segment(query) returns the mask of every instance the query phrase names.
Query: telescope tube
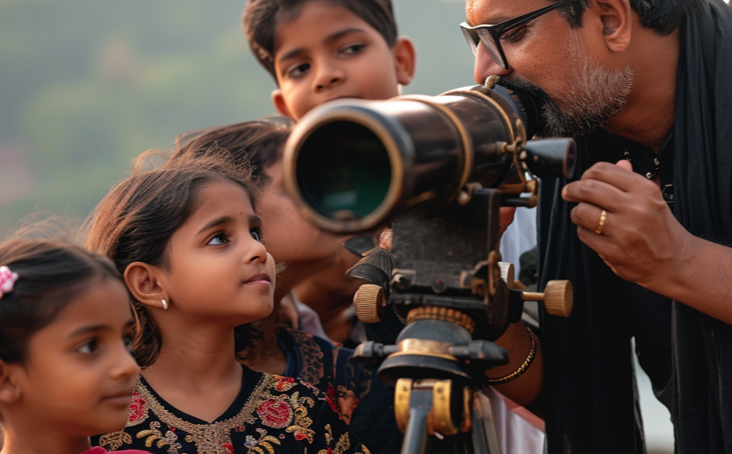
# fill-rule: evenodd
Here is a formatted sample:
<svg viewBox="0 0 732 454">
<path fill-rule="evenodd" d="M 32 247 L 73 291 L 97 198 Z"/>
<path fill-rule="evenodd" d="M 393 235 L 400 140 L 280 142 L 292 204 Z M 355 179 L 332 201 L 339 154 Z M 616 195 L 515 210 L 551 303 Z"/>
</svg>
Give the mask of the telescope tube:
<svg viewBox="0 0 732 454">
<path fill-rule="evenodd" d="M 527 113 L 537 116 L 539 108 L 522 104 L 503 87 L 474 86 L 453 90 L 438 96 L 400 96 L 384 101 L 370 101 L 354 99 L 340 100 L 321 105 L 304 116 L 295 128 L 286 145 L 284 161 L 285 183 L 289 192 L 311 222 L 329 231 L 343 233 L 354 233 L 368 230 L 383 224 L 397 216 L 423 214 L 441 207 L 453 200 L 468 183 L 477 183 L 484 187 L 498 187 L 514 163 L 513 151 L 524 148 L 528 136 L 525 128 Z"/>
</svg>

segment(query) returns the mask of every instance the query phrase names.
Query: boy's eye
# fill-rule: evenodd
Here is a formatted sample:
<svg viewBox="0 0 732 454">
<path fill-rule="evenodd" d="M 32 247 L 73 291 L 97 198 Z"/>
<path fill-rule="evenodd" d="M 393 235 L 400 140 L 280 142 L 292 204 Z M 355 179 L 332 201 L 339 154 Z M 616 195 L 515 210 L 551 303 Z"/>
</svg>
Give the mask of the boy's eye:
<svg viewBox="0 0 732 454">
<path fill-rule="evenodd" d="M 99 349 L 99 346 L 96 339 L 92 339 L 79 347 L 76 351 L 83 354 L 89 354 L 93 353 Z"/>
<path fill-rule="evenodd" d="M 519 27 L 506 33 L 501 36 L 501 40 L 513 43 L 519 42 L 520 40 L 524 38 L 528 30 L 528 26 L 524 25 L 524 26 Z"/>
<path fill-rule="evenodd" d="M 366 46 L 366 44 L 362 43 L 355 43 L 357 44 L 352 44 L 344 47 L 339 51 L 343 54 L 356 54 L 362 51 Z"/>
<path fill-rule="evenodd" d="M 303 63 L 298 65 L 297 65 L 290 68 L 286 71 L 286 75 L 290 77 L 296 78 L 301 76 L 310 68 L 310 64 L 308 63 Z"/>
<path fill-rule="evenodd" d="M 261 242 L 261 230 L 260 228 L 256 228 L 249 231 L 251 235 L 256 241 Z"/>
<path fill-rule="evenodd" d="M 207 244 L 208 245 L 221 245 L 226 244 L 230 241 L 229 240 L 223 232 L 221 232 L 212 237 Z"/>
</svg>

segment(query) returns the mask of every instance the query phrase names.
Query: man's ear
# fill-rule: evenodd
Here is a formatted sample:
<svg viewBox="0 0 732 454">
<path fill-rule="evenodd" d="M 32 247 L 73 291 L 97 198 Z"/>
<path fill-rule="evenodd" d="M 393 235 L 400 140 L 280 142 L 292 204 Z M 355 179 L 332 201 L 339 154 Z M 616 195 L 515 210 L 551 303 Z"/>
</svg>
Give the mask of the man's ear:
<svg viewBox="0 0 732 454">
<path fill-rule="evenodd" d="M 409 37 L 398 37 L 393 49 L 393 53 L 395 60 L 398 84 L 407 85 L 413 80 L 416 68 L 416 53 L 415 46 Z"/>
<path fill-rule="evenodd" d="M 630 43 L 632 32 L 632 10 L 628 0 L 596 0 L 592 2 L 592 8 L 597 8 L 596 12 L 600 18 L 602 26 L 602 31 L 605 43 L 609 50 L 613 52 L 620 52 L 626 49 Z"/>
<path fill-rule="evenodd" d="M 161 282 L 164 276 L 161 270 L 157 267 L 141 262 L 134 262 L 128 265 L 124 273 L 124 279 L 127 286 L 134 299 L 144 305 L 157 308 L 166 309 L 169 302 L 169 297 Z M 163 299 L 167 303 L 162 303 Z"/>
<path fill-rule="evenodd" d="M 20 388 L 17 383 L 14 375 L 18 368 L 22 366 L 18 364 L 8 364 L 1 360 L 0 361 L 0 403 L 7 405 L 15 402 L 20 398 L 21 394 Z"/>
<path fill-rule="evenodd" d="M 279 114 L 287 117 L 294 118 L 291 114 L 287 106 L 283 96 L 280 89 L 273 90 L 271 95 L 273 103 L 275 108 Z"/>
</svg>

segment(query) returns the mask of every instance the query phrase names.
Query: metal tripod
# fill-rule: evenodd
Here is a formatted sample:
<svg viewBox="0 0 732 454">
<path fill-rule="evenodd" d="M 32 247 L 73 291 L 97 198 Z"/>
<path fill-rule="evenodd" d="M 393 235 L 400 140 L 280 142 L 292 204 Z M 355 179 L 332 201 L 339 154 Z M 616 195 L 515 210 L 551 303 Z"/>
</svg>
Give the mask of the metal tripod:
<svg viewBox="0 0 732 454">
<path fill-rule="evenodd" d="M 401 454 L 501 454 L 490 410 L 477 405 L 478 393 L 488 385 L 485 370 L 508 362 L 508 352 L 492 342 L 504 332 L 510 323 L 520 321 L 524 299 L 544 299 L 546 303 L 559 301 L 564 306 L 558 312 L 567 312 L 567 301 L 571 302 L 571 286 L 565 282 L 551 291 L 554 295 L 527 294 L 511 289 L 512 267 L 500 264 L 498 219 L 499 193 L 493 190 L 481 189 L 474 193 L 470 202 L 463 206 L 454 204 L 430 217 L 406 217 L 393 224 L 393 246 L 391 251 L 381 248 L 371 249 L 349 273 L 370 282 L 361 287 L 354 297 L 358 317 L 366 323 L 375 323 L 383 318 L 385 309 L 392 309 L 407 323 L 392 346 L 368 341 L 357 348 L 355 356 L 365 359 L 384 359 L 378 371 L 379 378 L 395 387 L 395 414 L 397 423 L 405 436 Z"/>
</svg>

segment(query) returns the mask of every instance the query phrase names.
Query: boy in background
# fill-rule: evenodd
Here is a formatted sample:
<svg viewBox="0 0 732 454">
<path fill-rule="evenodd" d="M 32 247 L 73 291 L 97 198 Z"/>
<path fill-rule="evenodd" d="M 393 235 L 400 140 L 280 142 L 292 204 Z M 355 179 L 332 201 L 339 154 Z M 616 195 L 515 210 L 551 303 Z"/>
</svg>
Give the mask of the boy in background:
<svg viewBox="0 0 732 454">
<path fill-rule="evenodd" d="M 415 69 L 415 49 L 410 39 L 397 36 L 397 29 L 390 0 L 250 0 L 244 12 L 243 19 L 245 32 L 254 55 L 273 77 L 278 87 L 272 94 L 273 103 L 279 113 L 297 120 L 314 107 L 331 100 L 343 98 L 386 99 L 399 95 L 401 86 L 411 83 Z M 343 256 L 338 262 L 295 290 L 297 299 L 317 312 L 328 336 L 333 340 L 353 347 L 365 338 L 351 341 L 354 317 L 350 316 L 352 298 L 362 281 L 346 275 L 346 271 L 357 262 L 357 257 L 343 248 Z"/>
<path fill-rule="evenodd" d="M 273 91 L 272 98 L 276 109 L 281 114 L 298 120 L 311 109 L 325 102 L 341 98 L 386 99 L 400 95 L 400 86 L 409 84 L 413 78 L 415 69 L 415 49 L 410 39 L 398 36 L 390 0 L 251 0 L 246 7 L 243 18 L 244 28 L 253 54 L 274 78 L 279 88 Z"/>
</svg>

